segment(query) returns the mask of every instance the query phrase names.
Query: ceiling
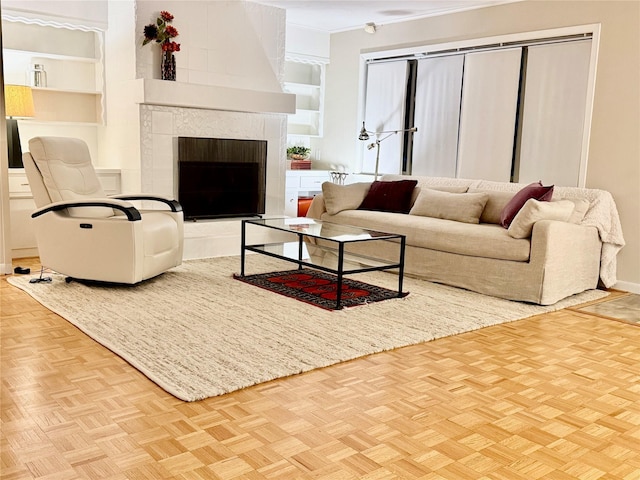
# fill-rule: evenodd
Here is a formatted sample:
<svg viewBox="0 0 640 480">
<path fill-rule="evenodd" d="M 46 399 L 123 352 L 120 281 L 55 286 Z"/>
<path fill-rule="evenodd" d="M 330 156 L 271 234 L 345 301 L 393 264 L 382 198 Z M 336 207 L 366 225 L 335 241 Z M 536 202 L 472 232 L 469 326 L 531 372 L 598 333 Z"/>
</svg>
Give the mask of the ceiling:
<svg viewBox="0 0 640 480">
<path fill-rule="evenodd" d="M 349 30 L 364 28 L 365 24 L 372 22 L 379 26 L 386 24 L 459 11 L 486 6 L 505 3 L 519 0 L 388 0 L 384 1 L 376 0 L 254 0 L 255 2 L 287 9 L 287 24 L 333 33 Z"/>
</svg>

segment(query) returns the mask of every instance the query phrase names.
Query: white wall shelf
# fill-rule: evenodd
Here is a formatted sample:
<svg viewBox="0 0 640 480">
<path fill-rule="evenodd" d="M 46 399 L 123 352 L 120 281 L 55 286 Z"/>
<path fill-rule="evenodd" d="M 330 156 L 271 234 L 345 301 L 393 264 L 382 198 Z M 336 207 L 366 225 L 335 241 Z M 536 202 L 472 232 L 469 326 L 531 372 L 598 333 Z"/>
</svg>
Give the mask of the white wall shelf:
<svg viewBox="0 0 640 480">
<path fill-rule="evenodd" d="M 3 55 L 17 55 L 27 57 L 33 57 L 45 59 L 59 60 L 84 63 L 95 64 L 101 61 L 94 57 L 73 56 L 29 50 L 7 48 L 3 48 Z"/>
<path fill-rule="evenodd" d="M 297 136 L 322 137 L 322 122 L 324 95 L 324 79 L 325 67 L 324 63 L 302 62 L 298 59 L 285 61 L 284 89 L 288 92 L 296 95 L 296 113 L 288 118 L 288 134 Z"/>
<path fill-rule="evenodd" d="M 2 22 L 3 40 L 4 84 L 28 85 L 32 87 L 34 100 L 35 114 L 34 120 L 40 122 L 63 123 L 67 125 L 74 123 L 96 126 L 105 124 L 103 103 L 104 81 L 104 72 L 102 46 L 102 32 L 42 22 L 34 23 L 19 20 L 3 18 Z M 29 74 L 35 64 L 43 65 L 46 75 L 46 85 L 34 86 Z"/>
<path fill-rule="evenodd" d="M 102 92 L 94 90 L 82 90 L 62 88 L 40 87 L 30 87 L 35 91 L 42 91 L 56 93 L 54 92 L 63 93 L 73 93 L 93 95 L 102 95 Z"/>
</svg>

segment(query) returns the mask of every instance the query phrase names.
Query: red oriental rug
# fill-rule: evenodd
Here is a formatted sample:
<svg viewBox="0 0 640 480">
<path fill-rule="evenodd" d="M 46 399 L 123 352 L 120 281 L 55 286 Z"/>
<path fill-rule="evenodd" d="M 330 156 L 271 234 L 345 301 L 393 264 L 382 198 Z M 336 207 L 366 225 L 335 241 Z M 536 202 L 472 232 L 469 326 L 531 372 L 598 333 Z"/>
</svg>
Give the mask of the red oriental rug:
<svg viewBox="0 0 640 480">
<path fill-rule="evenodd" d="M 329 310 L 336 310 L 337 279 L 335 275 L 311 269 L 292 270 L 242 276 L 234 274 L 236 279 L 268 290 L 289 297 Z M 343 277 L 341 303 L 341 307 L 351 307 L 408 295 L 408 292 L 404 292 L 399 295 L 397 290 L 392 290 Z"/>
</svg>

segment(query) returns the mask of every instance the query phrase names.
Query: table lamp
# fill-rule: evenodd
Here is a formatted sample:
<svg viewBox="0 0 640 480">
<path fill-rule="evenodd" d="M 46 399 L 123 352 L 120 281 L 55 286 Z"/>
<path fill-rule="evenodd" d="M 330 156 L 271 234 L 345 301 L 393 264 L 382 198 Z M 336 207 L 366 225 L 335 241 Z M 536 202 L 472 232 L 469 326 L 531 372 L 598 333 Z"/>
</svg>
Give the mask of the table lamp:
<svg viewBox="0 0 640 480">
<path fill-rule="evenodd" d="M 7 117 L 7 135 L 9 166 L 11 168 L 23 168 L 22 155 L 17 121 L 14 117 L 28 118 L 34 116 L 34 108 L 32 92 L 30 87 L 18 85 L 5 85 L 5 114 Z"/>
</svg>

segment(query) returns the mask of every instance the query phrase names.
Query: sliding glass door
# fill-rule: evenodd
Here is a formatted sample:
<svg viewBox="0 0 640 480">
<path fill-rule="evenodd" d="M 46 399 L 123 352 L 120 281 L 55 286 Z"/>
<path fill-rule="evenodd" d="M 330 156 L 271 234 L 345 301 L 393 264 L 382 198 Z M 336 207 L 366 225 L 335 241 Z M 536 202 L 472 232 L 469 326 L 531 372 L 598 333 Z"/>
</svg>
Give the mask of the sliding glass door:
<svg viewBox="0 0 640 480">
<path fill-rule="evenodd" d="M 514 180 L 527 183 L 543 179 L 545 182 L 568 186 L 578 186 L 579 182 L 585 129 L 585 115 L 591 47 L 591 40 L 576 42 L 528 47 L 525 89 L 523 107 L 520 153 L 516 164 Z"/>
<path fill-rule="evenodd" d="M 372 131 L 401 130 L 415 126 L 418 131 L 411 137 L 414 141 L 403 144 L 403 134 L 391 135 L 381 146 L 379 172 L 520 182 L 525 183 L 541 180 L 547 184 L 578 186 L 586 171 L 586 155 L 584 151 L 588 143 L 587 109 L 592 40 L 582 36 L 576 39 L 545 40 L 527 45 L 491 46 L 480 50 L 447 52 L 429 57 L 420 56 L 368 63 L 365 109 L 366 128 Z M 363 173 L 374 172 L 376 148 L 365 151 Z"/>
<path fill-rule="evenodd" d="M 456 173 L 457 148 L 464 59 L 463 55 L 458 55 L 418 60 L 415 94 L 415 109 L 414 124 L 418 130 L 414 135 L 411 173 L 415 175 L 454 177 Z"/>
<path fill-rule="evenodd" d="M 460 116 L 460 130 L 458 148 L 457 177 L 509 182 L 511 177 L 521 61 L 521 48 L 465 54 L 464 83 Z"/>
<path fill-rule="evenodd" d="M 407 60 L 369 64 L 367 72 L 367 79 L 365 109 L 365 124 L 368 131 L 375 132 L 404 129 L 408 66 Z M 397 174 L 402 172 L 403 134 L 389 136 L 380 146 L 378 174 L 389 173 Z M 376 166 L 377 147 L 367 149 L 366 146 L 375 142 L 377 136 L 371 133 L 370 141 L 364 142 L 363 173 L 374 173 Z M 380 139 L 387 136 L 383 134 L 378 136 Z"/>
</svg>

